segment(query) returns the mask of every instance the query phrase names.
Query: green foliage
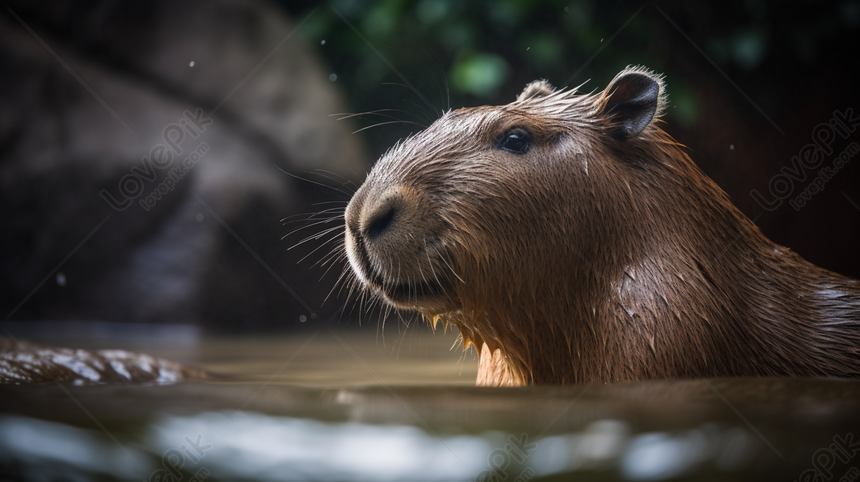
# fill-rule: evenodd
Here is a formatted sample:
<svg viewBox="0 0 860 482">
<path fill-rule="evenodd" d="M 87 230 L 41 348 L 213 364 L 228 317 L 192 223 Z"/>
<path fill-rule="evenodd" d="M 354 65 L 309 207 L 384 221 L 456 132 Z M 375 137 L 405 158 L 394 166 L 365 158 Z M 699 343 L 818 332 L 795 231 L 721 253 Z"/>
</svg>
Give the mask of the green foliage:
<svg viewBox="0 0 860 482">
<path fill-rule="evenodd" d="M 691 128 L 701 119 L 698 85 L 688 83 L 690 68 L 707 69 L 715 76 L 721 75 L 652 4 L 625 2 L 609 4 L 592 0 L 479 0 L 475 1 L 435 0 L 336 0 L 313 13 L 299 31 L 326 61 L 349 99 L 351 109 L 357 112 L 388 108 L 400 109 L 399 118 L 427 125 L 443 111 L 463 106 L 510 102 L 527 82 L 543 77 L 557 86 L 575 86 L 587 81 L 584 92 L 603 87 L 625 65 L 641 64 L 667 74 L 671 96 L 667 122 Z M 815 64 L 824 48 L 846 30 L 855 29 L 860 21 L 860 4 L 855 1 L 825 2 L 780 2 L 776 0 L 747 0 L 743 2 L 660 2 L 659 7 L 733 79 L 753 78 L 765 70 L 792 64 Z M 418 128 L 411 123 L 365 131 L 376 155 L 396 139 Z M 284 4 L 298 23 L 317 5 Z M 359 124 L 363 126 L 388 119 L 366 116 Z M 341 20 L 338 11 L 362 36 Z"/>
<path fill-rule="evenodd" d="M 506 61 L 501 56 L 485 53 L 463 52 L 455 61 L 451 69 L 450 77 L 457 92 L 472 94 L 478 97 L 489 98 L 495 96 L 502 84 L 508 76 L 510 69 Z"/>
</svg>

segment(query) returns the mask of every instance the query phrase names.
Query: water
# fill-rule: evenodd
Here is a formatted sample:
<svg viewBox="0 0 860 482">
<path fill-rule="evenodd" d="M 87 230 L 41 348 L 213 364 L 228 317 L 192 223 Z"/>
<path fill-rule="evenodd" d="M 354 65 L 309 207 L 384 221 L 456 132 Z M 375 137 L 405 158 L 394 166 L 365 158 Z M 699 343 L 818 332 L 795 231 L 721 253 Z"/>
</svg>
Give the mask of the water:
<svg viewBox="0 0 860 482">
<path fill-rule="evenodd" d="M 114 348 L 136 350 L 201 367 L 219 375 L 218 381 L 160 386 L 99 385 L 95 386 L 0 386 L 0 472 L 6 480 L 142 480 L 377 481 L 508 480 L 803 480 L 817 470 L 823 480 L 837 480 L 860 463 L 852 444 L 860 441 L 860 383 L 842 380 L 804 379 L 730 379 L 669 381 L 507 389 L 474 387 L 477 360 L 455 347 L 456 333 L 387 329 L 384 340 L 375 328 L 307 330 L 291 335 L 248 337 L 207 337 L 192 327 L 160 328 L 161 332 L 133 326 L 119 331 L 108 325 L 95 329 L 51 329 L 52 338 L 37 336 L 44 328 L 26 334 L 33 341 L 87 349 Z"/>
</svg>

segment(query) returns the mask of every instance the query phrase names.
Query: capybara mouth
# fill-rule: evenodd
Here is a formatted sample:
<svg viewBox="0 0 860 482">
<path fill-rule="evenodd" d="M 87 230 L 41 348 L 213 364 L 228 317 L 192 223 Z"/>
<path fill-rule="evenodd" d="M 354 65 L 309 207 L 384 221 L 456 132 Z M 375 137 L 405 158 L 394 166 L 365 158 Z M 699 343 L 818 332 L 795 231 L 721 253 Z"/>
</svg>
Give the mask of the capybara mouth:
<svg viewBox="0 0 860 482">
<path fill-rule="evenodd" d="M 360 235 L 355 237 L 355 247 L 354 254 L 359 268 L 361 281 L 369 288 L 380 294 L 390 304 L 395 307 L 412 309 L 416 308 L 429 307 L 433 301 L 446 297 L 450 288 L 446 278 L 438 278 L 437 273 L 421 273 L 424 279 L 404 282 L 393 282 L 383 273 L 372 265 L 363 239 Z"/>
<path fill-rule="evenodd" d="M 396 306 L 405 305 L 420 305 L 422 301 L 439 298 L 446 294 L 446 290 L 441 283 L 434 281 L 423 281 L 415 283 L 399 283 L 393 284 L 382 282 L 382 277 L 374 273 L 371 280 L 372 286 L 381 292 L 390 303 Z"/>
</svg>

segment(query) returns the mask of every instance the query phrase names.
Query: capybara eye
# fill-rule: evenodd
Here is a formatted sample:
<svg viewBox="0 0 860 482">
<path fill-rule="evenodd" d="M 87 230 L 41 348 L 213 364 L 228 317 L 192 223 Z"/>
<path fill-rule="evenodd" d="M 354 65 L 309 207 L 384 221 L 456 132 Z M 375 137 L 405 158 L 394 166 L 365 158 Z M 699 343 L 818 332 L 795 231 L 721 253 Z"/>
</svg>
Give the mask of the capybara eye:
<svg viewBox="0 0 860 482">
<path fill-rule="evenodd" d="M 500 147 L 505 150 L 518 154 L 522 154 L 528 151 L 531 143 L 527 133 L 521 129 L 513 129 L 515 130 L 508 131 L 502 139 L 500 143 Z"/>
</svg>

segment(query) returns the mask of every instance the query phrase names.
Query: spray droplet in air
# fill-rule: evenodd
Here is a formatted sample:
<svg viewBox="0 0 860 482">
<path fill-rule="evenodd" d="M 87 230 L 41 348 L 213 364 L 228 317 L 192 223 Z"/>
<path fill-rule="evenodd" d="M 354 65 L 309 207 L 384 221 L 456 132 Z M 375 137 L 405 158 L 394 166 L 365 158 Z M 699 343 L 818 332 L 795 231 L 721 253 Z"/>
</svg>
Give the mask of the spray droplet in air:
<svg viewBox="0 0 860 482">
<path fill-rule="evenodd" d="M 321 45 L 325 45 L 326 43 L 325 39 L 324 41 L 323 39 L 321 42 Z"/>
<path fill-rule="evenodd" d="M 189 67 L 194 67 L 195 63 L 196 62 L 192 61 L 189 63 Z"/>
<path fill-rule="evenodd" d="M 58 272 L 56 275 L 56 281 L 59 286 L 65 286 L 67 281 L 65 276 L 63 272 Z"/>
<path fill-rule="evenodd" d="M 299 321 L 303 323 L 307 321 L 307 317 L 305 315 L 301 315 L 299 318 Z"/>
<path fill-rule="evenodd" d="M 336 81 L 337 79 L 337 75 L 333 73 L 331 75 L 330 73 L 329 80 L 332 81 Z"/>
</svg>

